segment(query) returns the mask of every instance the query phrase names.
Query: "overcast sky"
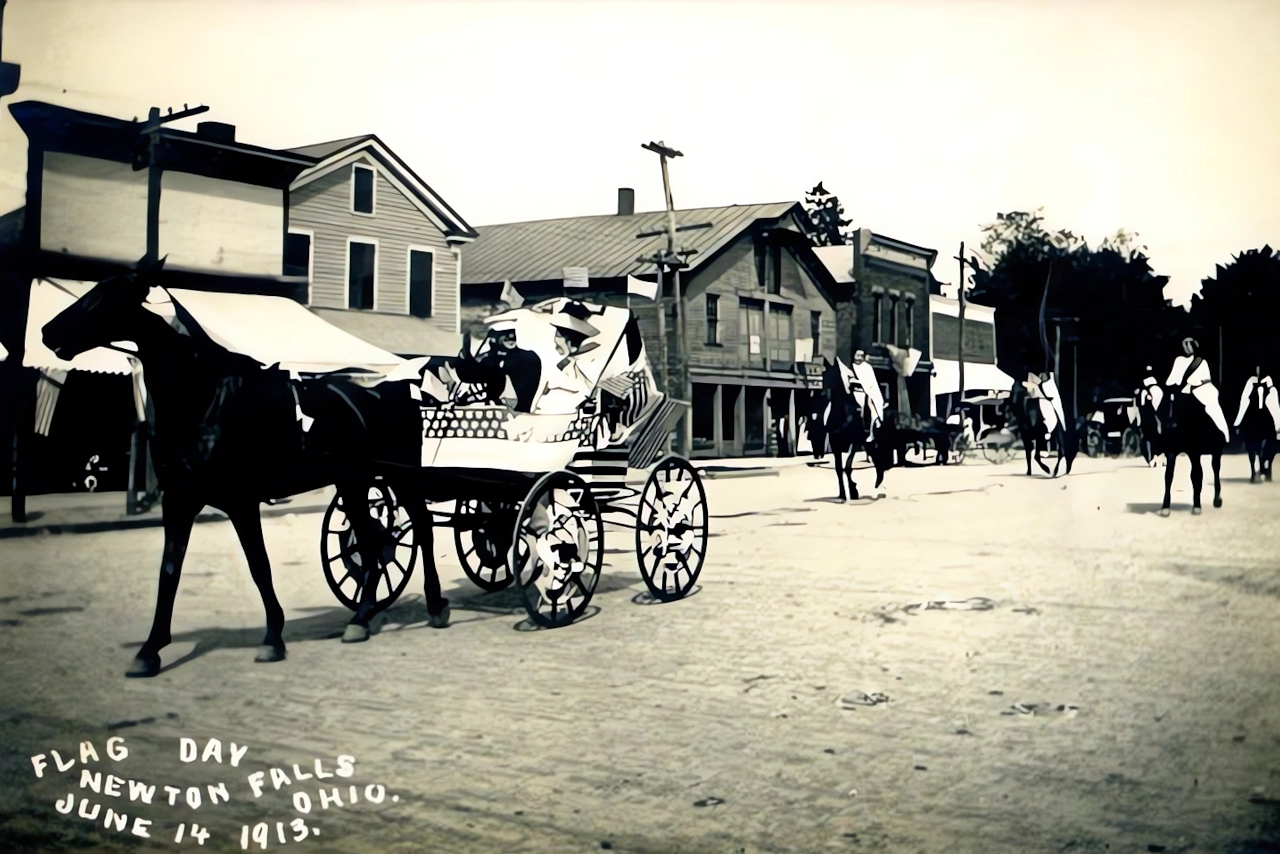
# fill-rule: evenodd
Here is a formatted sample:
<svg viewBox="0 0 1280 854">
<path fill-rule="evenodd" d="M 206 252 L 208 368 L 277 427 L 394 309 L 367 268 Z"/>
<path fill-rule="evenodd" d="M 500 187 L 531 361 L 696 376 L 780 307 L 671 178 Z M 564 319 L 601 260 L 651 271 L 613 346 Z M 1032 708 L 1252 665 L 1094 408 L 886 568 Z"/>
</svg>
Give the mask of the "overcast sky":
<svg viewBox="0 0 1280 854">
<path fill-rule="evenodd" d="M 677 208 L 797 200 L 819 180 L 840 197 L 856 225 L 939 250 L 938 278 L 953 282 L 958 243 L 974 244 L 997 212 L 1044 207 L 1047 221 L 1097 240 L 1121 227 L 1138 232 L 1179 303 L 1234 252 L 1280 241 L 1280 1 L 1068 0 L 821 2 L 705 2 L 584 0 L 550 3 L 461 0 L 10 0 L 4 18 L 3 57 L 22 65 L 22 87 L 7 103 L 31 98 L 121 117 L 144 116 L 149 106 L 211 105 L 204 118 L 235 124 L 241 141 L 284 148 L 369 132 L 377 134 L 473 225 L 613 212 L 618 186 L 634 187 L 639 211 L 663 206 L 657 157 L 638 146 L 658 138 L 685 152 L 670 169 Z M 6 109 L 0 122 L 0 210 L 23 204 L 25 139 Z"/>
</svg>

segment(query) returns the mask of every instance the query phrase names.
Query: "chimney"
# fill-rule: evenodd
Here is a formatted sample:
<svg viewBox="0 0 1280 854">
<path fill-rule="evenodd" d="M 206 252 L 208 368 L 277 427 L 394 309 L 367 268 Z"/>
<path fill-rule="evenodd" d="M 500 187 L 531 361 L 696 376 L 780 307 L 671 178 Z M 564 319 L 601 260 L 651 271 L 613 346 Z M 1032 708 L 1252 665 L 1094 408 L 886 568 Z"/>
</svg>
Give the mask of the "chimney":
<svg viewBox="0 0 1280 854">
<path fill-rule="evenodd" d="M 635 214 L 635 193 L 633 188 L 618 188 L 618 205 L 617 214 L 621 216 L 629 216 Z"/>
<path fill-rule="evenodd" d="M 204 121 L 197 124 L 197 136 L 214 142 L 225 143 L 235 143 L 235 125 L 211 121 Z"/>
</svg>

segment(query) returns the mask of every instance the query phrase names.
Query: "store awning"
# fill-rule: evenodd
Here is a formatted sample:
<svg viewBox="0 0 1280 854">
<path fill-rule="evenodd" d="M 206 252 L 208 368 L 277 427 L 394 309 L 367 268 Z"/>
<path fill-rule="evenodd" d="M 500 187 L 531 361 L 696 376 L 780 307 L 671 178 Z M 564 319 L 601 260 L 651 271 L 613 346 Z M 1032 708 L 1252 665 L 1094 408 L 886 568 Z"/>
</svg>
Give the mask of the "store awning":
<svg viewBox="0 0 1280 854">
<path fill-rule="evenodd" d="M 999 391 L 1008 391 L 1014 384 L 1014 379 L 992 364 L 965 361 L 965 393 Z M 936 359 L 933 364 L 934 376 L 931 386 L 931 393 L 936 396 L 955 393 L 959 390 L 959 362 L 952 360 Z"/>
<path fill-rule="evenodd" d="M 42 329 L 49 321 L 71 306 L 97 283 L 42 279 L 36 279 L 32 284 L 25 338 L 23 366 L 47 371 L 55 370 L 128 375 L 133 373 L 129 357 L 122 353 L 104 348 L 95 348 L 79 355 L 69 361 L 58 358 L 42 341 Z"/>
<path fill-rule="evenodd" d="M 215 342 L 234 352 L 247 355 L 266 365 L 279 364 L 283 369 L 319 373 L 351 368 L 362 368 L 388 375 L 405 365 L 405 360 L 348 333 L 323 320 L 294 300 L 282 297 L 171 289 L 170 294 Z M 153 308 L 162 309 L 152 298 Z"/>
<path fill-rule="evenodd" d="M 167 292 L 189 313 L 212 340 L 231 351 L 247 355 L 265 365 L 279 364 L 286 370 L 315 373 L 358 368 L 386 375 L 397 375 L 408 366 L 405 360 L 329 324 L 298 303 L 284 297 L 174 289 Z M 95 286 L 94 282 L 42 279 L 33 282 L 25 343 L 24 365 L 47 370 L 72 370 L 129 375 L 132 371 L 128 355 L 98 347 L 68 361 L 57 358 L 41 341 L 43 326 Z M 153 289 L 147 306 L 161 316 L 172 317 L 174 311 L 165 290 Z"/>
</svg>

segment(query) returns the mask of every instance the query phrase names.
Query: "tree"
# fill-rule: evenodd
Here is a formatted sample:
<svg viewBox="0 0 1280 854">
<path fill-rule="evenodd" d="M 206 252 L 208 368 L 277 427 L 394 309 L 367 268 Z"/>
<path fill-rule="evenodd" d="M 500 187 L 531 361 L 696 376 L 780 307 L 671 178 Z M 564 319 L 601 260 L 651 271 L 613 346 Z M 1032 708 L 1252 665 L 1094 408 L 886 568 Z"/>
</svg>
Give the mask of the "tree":
<svg viewBox="0 0 1280 854">
<path fill-rule="evenodd" d="M 1280 345 L 1277 341 L 1274 325 L 1280 314 L 1280 253 L 1267 247 L 1241 252 L 1226 266 L 1217 265 L 1214 277 L 1202 280 L 1200 292 L 1192 297 L 1190 312 L 1192 326 L 1221 389 L 1224 408 L 1230 410 L 1246 379 L 1260 366 L 1266 374 L 1280 369 Z"/>
<path fill-rule="evenodd" d="M 1129 395 L 1151 366 L 1158 373 L 1167 369 L 1177 337 L 1187 328 L 1185 311 L 1172 307 L 1162 293 L 1168 277 L 1154 274 L 1144 246 L 1138 246 L 1136 235 L 1121 230 L 1090 247 L 1085 238 L 1067 230 L 1047 231 L 1039 210 L 997 214 L 997 220 L 983 228 L 982 252 L 992 261 L 985 266 L 974 261 L 972 302 L 996 307 L 997 354 L 1002 368 L 1019 380 L 1028 373 L 1055 369 L 1054 358 L 1060 356 L 1057 375 L 1064 397 L 1078 406 L 1078 416 L 1103 397 Z M 1046 326 L 1042 340 L 1040 320 L 1043 301 Z"/>
<path fill-rule="evenodd" d="M 816 186 L 806 193 L 804 207 L 810 222 L 810 228 L 805 232 L 816 246 L 844 245 L 847 241 L 846 229 L 851 224 L 851 220 L 843 219 L 844 211 L 837 196 L 826 191 L 820 181 Z"/>
</svg>

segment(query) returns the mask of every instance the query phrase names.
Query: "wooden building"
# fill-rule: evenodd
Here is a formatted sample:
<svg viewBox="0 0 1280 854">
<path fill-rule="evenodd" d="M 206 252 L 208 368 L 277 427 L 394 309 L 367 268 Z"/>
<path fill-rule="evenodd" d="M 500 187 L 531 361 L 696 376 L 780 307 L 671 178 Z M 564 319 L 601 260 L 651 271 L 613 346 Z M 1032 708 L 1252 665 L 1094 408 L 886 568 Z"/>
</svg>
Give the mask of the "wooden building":
<svg viewBox="0 0 1280 854">
<path fill-rule="evenodd" d="M 0 399 L 5 447 L 13 449 L 12 489 L 14 519 L 25 518 L 25 495 L 89 488 L 83 469 L 101 463 L 96 489 L 125 489 L 139 469 L 131 370 L 126 359 L 90 358 L 83 369 L 61 361 L 35 342 L 59 301 L 32 297 L 39 292 L 81 293 L 93 282 L 131 270 L 144 255 L 168 256 L 160 281 L 170 287 L 305 299 L 306 279 L 283 275 L 289 184 L 316 161 L 306 156 L 237 142 L 233 125 L 202 121 L 194 133 L 167 127 L 156 111 L 146 121 L 128 121 L 28 100 L 8 107 L 27 138 L 26 205 L 0 219 L 0 343 L 10 354 L 0 365 Z M 66 375 L 62 414 L 44 436 L 35 432 L 38 381 Z M 80 392 L 71 394 L 73 378 Z"/>
<path fill-rule="evenodd" d="M 459 313 L 460 249 L 476 237 L 476 232 L 400 158 L 375 135 L 366 135 L 292 149 L 292 153 L 318 160 L 298 176 L 289 189 L 289 222 L 285 263 L 290 273 L 308 278 L 307 304 L 323 319 L 386 350 L 405 356 L 446 355 L 456 352 L 460 338 Z"/>
<path fill-rule="evenodd" d="M 819 265 L 803 232 L 804 210 L 798 202 L 677 210 L 677 226 L 707 226 L 678 233 L 679 247 L 691 251 L 680 279 L 686 323 L 692 393 L 693 454 L 704 457 L 764 455 L 795 447 L 797 414 L 805 412 L 808 391 L 818 385 L 822 358 L 836 355 L 835 305 L 819 280 Z M 566 295 L 612 304 L 629 304 L 640 322 L 650 360 L 661 377 L 657 302 L 627 294 L 628 275 L 656 282 L 655 265 L 643 260 L 666 247 L 666 212 L 634 213 L 632 191 L 623 189 L 615 214 L 482 226 L 475 242 L 463 250 L 463 320 L 474 320 L 499 306 L 505 282 L 526 302 Z M 662 299 L 670 374 L 677 377 L 674 292 L 670 278 L 663 283 Z M 588 288 L 565 288 L 566 267 L 587 267 Z"/>
</svg>

